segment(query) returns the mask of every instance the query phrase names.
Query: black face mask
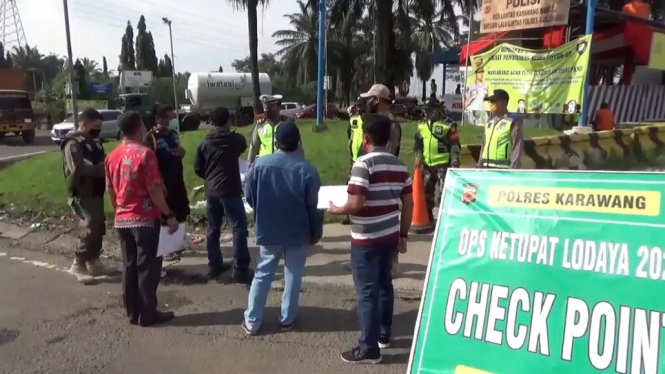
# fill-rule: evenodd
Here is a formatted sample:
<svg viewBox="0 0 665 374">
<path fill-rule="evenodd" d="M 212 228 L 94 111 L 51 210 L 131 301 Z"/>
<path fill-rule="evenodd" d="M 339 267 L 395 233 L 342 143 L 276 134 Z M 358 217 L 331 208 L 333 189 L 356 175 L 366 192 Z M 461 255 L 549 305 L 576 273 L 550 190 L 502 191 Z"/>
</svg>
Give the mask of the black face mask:
<svg viewBox="0 0 665 374">
<path fill-rule="evenodd" d="M 101 131 L 101 129 L 92 129 L 89 131 L 89 135 L 94 139 L 99 138 Z"/>
<path fill-rule="evenodd" d="M 371 102 L 367 104 L 367 112 L 370 113 L 377 113 L 378 109 L 378 102 Z"/>
</svg>

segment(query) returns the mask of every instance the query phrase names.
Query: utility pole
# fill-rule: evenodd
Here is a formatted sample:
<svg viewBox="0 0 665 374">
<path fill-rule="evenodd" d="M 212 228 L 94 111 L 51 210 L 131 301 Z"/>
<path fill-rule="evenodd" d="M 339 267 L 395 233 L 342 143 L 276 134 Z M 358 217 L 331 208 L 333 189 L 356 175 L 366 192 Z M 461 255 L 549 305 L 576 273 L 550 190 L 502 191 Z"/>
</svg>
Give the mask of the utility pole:
<svg viewBox="0 0 665 374">
<path fill-rule="evenodd" d="M 63 8 L 65 21 L 66 37 L 67 44 L 68 60 L 67 64 L 72 103 L 73 119 L 75 126 L 78 126 L 78 108 L 77 104 L 76 91 L 74 87 L 74 81 L 75 81 L 73 76 L 74 72 L 73 65 L 73 56 L 71 43 L 70 28 L 68 10 L 68 5 L 67 0 L 63 0 Z"/>
<path fill-rule="evenodd" d="M 326 27 L 327 8 L 326 7 L 325 0 L 319 0 L 319 20 L 318 61 L 318 71 L 317 94 L 317 117 L 316 130 L 321 130 L 325 129 L 324 120 L 324 107 L 328 105 L 325 102 L 324 82 L 325 78 L 325 71 Z"/>
<path fill-rule="evenodd" d="M 171 53 L 172 75 L 172 79 L 174 99 L 176 117 L 178 120 L 178 132 L 181 132 L 180 128 L 181 126 L 179 116 L 179 110 L 177 94 L 176 81 L 176 77 L 175 62 L 173 46 L 172 27 L 172 21 L 164 16 L 162 19 L 164 24 L 168 25 L 169 30 L 170 42 Z"/>
</svg>

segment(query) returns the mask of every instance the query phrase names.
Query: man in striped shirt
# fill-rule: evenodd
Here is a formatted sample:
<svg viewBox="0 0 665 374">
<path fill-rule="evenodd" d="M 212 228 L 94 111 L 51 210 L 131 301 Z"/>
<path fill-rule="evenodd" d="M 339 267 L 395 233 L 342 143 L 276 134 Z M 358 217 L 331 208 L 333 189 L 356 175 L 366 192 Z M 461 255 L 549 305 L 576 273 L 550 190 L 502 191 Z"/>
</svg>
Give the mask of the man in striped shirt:
<svg viewBox="0 0 665 374">
<path fill-rule="evenodd" d="M 370 114 L 364 118 L 362 129 L 367 153 L 357 159 L 352 168 L 348 189 L 349 199 L 344 206 L 338 207 L 330 203 L 329 214 L 350 215 L 351 227 L 351 265 L 358 301 L 358 314 L 360 322 L 361 334 L 357 347 L 341 354 L 342 360 L 351 363 L 366 363 L 375 364 L 381 361 L 380 348 L 389 348 L 394 304 L 394 292 L 391 273 L 394 257 L 397 251 L 405 253 L 407 249 L 407 240 L 413 208 L 411 179 L 406 165 L 393 155 L 387 147 L 389 143 L 391 130 L 391 121 L 386 115 Z M 400 213 L 400 200 L 403 208 Z"/>
</svg>

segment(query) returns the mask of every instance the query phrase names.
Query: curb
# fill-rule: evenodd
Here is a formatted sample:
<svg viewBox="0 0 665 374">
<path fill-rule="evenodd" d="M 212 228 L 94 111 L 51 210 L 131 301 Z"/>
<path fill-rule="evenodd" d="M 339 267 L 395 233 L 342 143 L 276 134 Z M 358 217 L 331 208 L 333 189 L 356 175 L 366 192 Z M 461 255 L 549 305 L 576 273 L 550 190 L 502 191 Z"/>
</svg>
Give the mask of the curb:
<svg viewBox="0 0 665 374">
<path fill-rule="evenodd" d="M 31 158 L 35 156 L 41 155 L 47 153 L 47 151 L 38 151 L 40 152 L 36 152 L 19 155 L 0 158 L 0 169 L 10 166 L 16 162 Z"/>
</svg>

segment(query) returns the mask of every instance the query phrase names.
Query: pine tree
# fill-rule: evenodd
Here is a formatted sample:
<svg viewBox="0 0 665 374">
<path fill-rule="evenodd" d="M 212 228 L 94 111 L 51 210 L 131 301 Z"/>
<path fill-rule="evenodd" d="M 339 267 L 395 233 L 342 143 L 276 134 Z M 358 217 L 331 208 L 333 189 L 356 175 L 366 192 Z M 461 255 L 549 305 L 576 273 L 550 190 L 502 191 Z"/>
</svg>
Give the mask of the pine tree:
<svg viewBox="0 0 665 374">
<path fill-rule="evenodd" d="M 104 78 L 108 79 L 109 77 L 108 72 L 108 68 L 107 61 L 105 56 L 103 56 L 102 67 L 102 73 Z"/>
<path fill-rule="evenodd" d="M 218 71 L 218 72 L 222 73 L 223 72 L 223 68 L 220 64 Z"/>
<path fill-rule="evenodd" d="M 163 76 L 170 77 L 173 75 L 173 66 L 171 58 L 166 53 L 163 60 L 164 62 L 163 71 Z"/>
<path fill-rule="evenodd" d="M 146 40 L 146 25 L 145 18 L 142 14 L 137 25 L 137 32 L 135 44 L 136 68 L 141 71 L 148 70 L 149 65 L 147 59 L 148 54 Z"/>
<path fill-rule="evenodd" d="M 5 57 L 4 46 L 1 41 L 0 44 L 0 68 L 4 68 L 7 67 L 7 62 Z"/>
<path fill-rule="evenodd" d="M 145 38 L 146 48 L 145 47 L 146 55 L 146 60 L 147 64 L 146 69 L 152 71 L 154 75 L 157 75 L 159 71 L 158 66 L 159 59 L 156 55 L 156 53 L 153 36 L 150 31 L 148 31 Z M 169 67 L 171 64 L 169 58 Z"/>
<path fill-rule="evenodd" d="M 75 75 L 79 90 L 79 94 L 78 96 L 82 99 L 87 99 L 88 95 L 87 94 L 88 90 L 87 89 L 86 72 L 84 67 L 81 61 L 78 58 L 75 62 L 73 67 Z"/>
<path fill-rule="evenodd" d="M 133 28 L 130 22 L 128 21 L 124 36 L 123 35 L 122 42 L 121 53 L 119 57 L 120 61 L 120 70 L 136 70 L 136 63 L 134 45 L 134 35 Z"/>
</svg>

